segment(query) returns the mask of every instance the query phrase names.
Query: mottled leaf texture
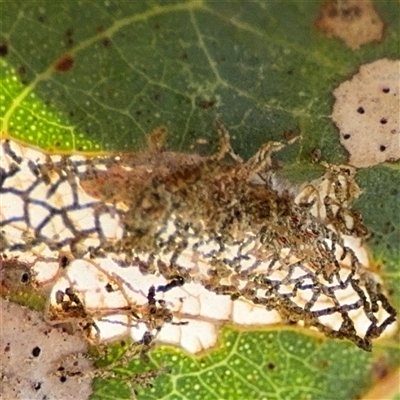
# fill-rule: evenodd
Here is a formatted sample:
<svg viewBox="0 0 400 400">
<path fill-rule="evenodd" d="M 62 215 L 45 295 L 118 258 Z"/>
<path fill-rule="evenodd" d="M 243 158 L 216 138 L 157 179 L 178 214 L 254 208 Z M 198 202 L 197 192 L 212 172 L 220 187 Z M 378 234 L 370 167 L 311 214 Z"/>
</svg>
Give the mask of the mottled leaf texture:
<svg viewBox="0 0 400 400">
<path fill-rule="evenodd" d="M 273 1 L 69 1 L 0 1 L 0 109 L 1 127 L 0 204 L 1 294 L 39 309 L 45 300 L 45 319 L 78 335 L 81 329 L 99 357 L 92 399 L 189 399 L 359 399 L 371 387 L 384 398 L 393 398 L 383 382 L 392 381 L 399 364 L 396 312 L 399 307 L 399 183 L 398 161 L 357 170 L 345 164 L 350 158 L 339 142 L 367 139 L 338 129 L 330 118 L 334 101 L 333 90 L 356 74 L 361 66 L 384 59 L 399 60 L 399 4 L 392 1 L 361 2 Z M 366 114 L 379 129 L 393 125 L 392 115 L 375 117 L 358 105 L 353 114 L 360 120 Z M 378 76 L 375 91 L 381 96 L 398 94 L 398 81 L 383 85 Z M 370 38 L 367 23 L 376 24 L 373 44 L 365 39 L 352 46 L 355 29 L 362 25 L 362 38 Z M 79 377 L 57 369 L 54 376 L 79 382 Z M 336 21 L 351 37 L 338 39 Z M 377 143 L 376 154 L 387 151 L 388 143 Z M 393 128 L 388 135 L 400 134 Z"/>
<path fill-rule="evenodd" d="M 327 171 L 319 186 L 308 185 L 295 200 L 288 190 L 275 189 L 270 168 L 271 153 L 283 147 L 278 142 L 269 142 L 247 162 L 228 164 L 223 161 L 230 149 L 228 134 L 220 126 L 221 152 L 211 157 L 192 156 L 156 150 L 143 154 L 94 159 L 49 157 L 7 141 L 3 143 L 2 199 L 3 203 L 2 222 L 4 250 L 28 251 L 37 255 L 44 246 L 56 253 L 45 260 L 59 266 L 57 252 L 71 259 L 66 274 L 54 287 L 48 310 L 50 321 L 93 316 L 106 310 L 117 315 L 122 307 L 132 313 L 134 322 L 128 317 L 134 339 L 141 340 L 143 335 L 159 335 L 159 340 L 172 343 L 176 334 L 181 336 L 180 345 L 195 353 L 209 346 L 190 347 L 185 336 L 196 337 L 199 322 L 182 322 L 185 314 L 219 320 L 227 319 L 225 313 L 200 312 L 211 302 L 226 304 L 226 298 L 256 307 L 261 315 L 277 310 L 284 322 L 299 322 L 317 328 L 329 336 L 349 339 L 365 350 L 371 350 L 371 339 L 378 337 L 395 319 L 396 313 L 373 276 L 365 270 L 356 254 L 360 245 L 351 247 L 348 241 L 360 241 L 367 231 L 359 216 L 351 211 L 350 205 L 359 190 L 353 180 L 351 167 L 327 167 Z M 175 287 L 181 287 L 189 298 L 198 296 L 199 307 L 193 306 L 182 294 L 177 302 Z M 246 316 L 234 303 L 232 312 L 235 323 L 246 323 Z M 174 332 L 163 333 L 163 323 L 177 324 Z M 38 256 L 32 264 L 40 276 L 42 258 Z M 98 339 L 109 338 L 93 321 Z M 105 293 L 95 301 L 92 291 Z M 88 195 L 98 196 L 103 202 L 97 201 Z M 95 278 L 98 270 L 104 277 Z M 172 316 L 178 314 L 178 323 Z"/>
</svg>

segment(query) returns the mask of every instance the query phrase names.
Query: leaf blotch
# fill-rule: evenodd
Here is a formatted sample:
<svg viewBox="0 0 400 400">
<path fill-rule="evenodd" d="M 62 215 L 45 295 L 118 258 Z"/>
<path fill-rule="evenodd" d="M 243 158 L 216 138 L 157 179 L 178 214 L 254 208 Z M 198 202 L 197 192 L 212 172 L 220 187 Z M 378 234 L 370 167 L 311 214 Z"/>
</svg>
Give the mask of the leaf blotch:
<svg viewBox="0 0 400 400">
<path fill-rule="evenodd" d="M 357 49 L 362 45 L 376 41 L 382 41 L 384 25 L 374 8 L 371 0 L 346 0 L 341 2 L 335 1 L 331 1 L 325 2 L 322 6 L 319 18 L 315 24 L 317 28 L 326 33 L 328 37 L 337 37 L 344 41 L 346 45 L 352 49 Z"/>
<path fill-rule="evenodd" d="M 67 72 L 71 70 L 74 65 L 75 61 L 72 55 L 68 54 L 63 54 L 54 64 L 54 69 L 58 72 Z"/>
</svg>

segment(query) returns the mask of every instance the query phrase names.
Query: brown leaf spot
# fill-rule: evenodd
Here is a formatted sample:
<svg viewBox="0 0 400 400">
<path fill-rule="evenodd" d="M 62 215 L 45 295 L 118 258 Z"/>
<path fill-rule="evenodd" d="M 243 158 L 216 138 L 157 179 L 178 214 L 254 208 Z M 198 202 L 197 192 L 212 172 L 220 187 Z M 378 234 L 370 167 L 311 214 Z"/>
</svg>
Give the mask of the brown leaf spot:
<svg viewBox="0 0 400 400">
<path fill-rule="evenodd" d="M 67 72 L 71 70 L 73 66 L 75 61 L 72 55 L 68 54 L 63 54 L 54 64 L 54 69 L 58 72 Z"/>
<path fill-rule="evenodd" d="M 213 100 L 202 100 L 199 104 L 200 108 L 204 109 L 204 110 L 213 108 L 215 104 L 215 101 Z"/>
<path fill-rule="evenodd" d="M 285 130 L 282 135 L 284 139 L 284 140 L 289 141 L 293 139 L 297 136 L 294 132 L 293 130 Z"/>
<path fill-rule="evenodd" d="M 384 24 L 375 10 L 371 0 L 347 0 L 339 1 L 331 0 L 322 4 L 321 11 L 319 16 L 315 23 L 316 27 L 327 34 L 329 38 L 336 37 L 342 39 L 349 48 L 353 49 L 357 49 L 364 44 L 382 40 Z"/>
<path fill-rule="evenodd" d="M 104 38 L 101 42 L 102 46 L 106 48 L 110 47 L 111 45 L 111 40 L 108 38 Z"/>
<path fill-rule="evenodd" d="M 103 37 L 101 41 L 101 45 L 106 48 L 110 47 L 112 43 L 111 44 L 111 40 L 107 37 Z M 99 25 L 97 28 L 97 32 L 101 35 L 106 30 L 104 26 L 103 25 Z"/>
</svg>

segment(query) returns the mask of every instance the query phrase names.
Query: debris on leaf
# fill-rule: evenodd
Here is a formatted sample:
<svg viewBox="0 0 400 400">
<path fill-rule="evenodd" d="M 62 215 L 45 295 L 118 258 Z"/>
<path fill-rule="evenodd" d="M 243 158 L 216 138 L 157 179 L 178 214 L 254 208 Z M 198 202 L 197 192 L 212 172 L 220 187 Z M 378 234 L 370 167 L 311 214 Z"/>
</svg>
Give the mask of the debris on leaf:
<svg viewBox="0 0 400 400">
<path fill-rule="evenodd" d="M 166 151 L 161 143 L 144 153 L 111 155 L 106 157 L 48 156 L 11 141 L 2 141 L 3 177 L 1 191 L 3 203 L 0 226 L 6 239 L 3 251 L 14 257 L 36 257 L 32 265 L 32 275 L 36 285 L 53 283 L 46 314 L 50 323 L 70 322 L 80 326 L 89 340 L 98 343 L 128 335 L 149 347 L 154 342 L 176 345 L 192 353 L 197 353 L 216 345 L 221 324 L 229 322 L 241 326 L 263 326 L 279 323 L 296 323 L 319 330 L 328 336 L 350 340 L 363 349 L 370 350 L 373 340 L 394 326 L 396 312 L 385 296 L 378 278 L 367 271 L 368 259 L 363 241 L 368 232 L 361 218 L 350 206 L 360 191 L 354 180 L 355 171 L 351 167 L 326 165 L 325 177 L 306 186 L 295 196 L 291 191 L 276 187 L 272 165 L 272 155 L 284 147 L 283 143 L 267 142 L 246 163 L 232 151 L 228 133 L 220 126 L 220 152 L 208 157 Z"/>
<path fill-rule="evenodd" d="M 399 116 L 400 102 L 399 80 L 400 76 L 400 60 L 381 59 L 372 63 L 361 66 L 359 72 L 353 76 L 351 80 L 346 81 L 336 88 L 333 93 L 336 100 L 333 109 L 332 118 L 339 129 L 341 143 L 348 150 L 350 157 L 350 164 L 357 167 L 369 167 L 384 162 L 397 161 L 400 157 L 400 120 Z"/>
<path fill-rule="evenodd" d="M 342 39 L 350 49 L 358 49 L 361 45 L 381 40 L 383 35 L 384 24 L 375 9 L 371 0 L 330 0 L 322 4 L 321 12 L 316 24 L 317 28 L 325 32 L 328 37 L 336 37 Z"/>
</svg>

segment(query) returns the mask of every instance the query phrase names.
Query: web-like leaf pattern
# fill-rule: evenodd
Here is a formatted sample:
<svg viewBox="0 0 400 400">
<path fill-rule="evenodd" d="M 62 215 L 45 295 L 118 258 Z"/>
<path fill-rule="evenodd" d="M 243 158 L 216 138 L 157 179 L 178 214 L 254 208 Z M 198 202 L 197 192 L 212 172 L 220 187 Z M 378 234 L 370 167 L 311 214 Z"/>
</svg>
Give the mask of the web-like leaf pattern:
<svg viewBox="0 0 400 400">
<path fill-rule="evenodd" d="M 234 161 L 228 161 L 229 143 L 226 139 L 220 153 L 211 157 L 177 154 L 155 149 L 146 153 L 95 158 L 48 156 L 10 141 L 2 141 L 1 192 L 1 215 L 3 274 L 13 264 L 29 264 L 36 285 L 53 285 L 46 315 L 50 321 L 77 321 L 92 340 L 105 340 L 125 333 L 144 343 L 150 343 L 153 339 L 182 346 L 193 353 L 214 345 L 219 325 L 225 321 L 243 325 L 263 325 L 280 322 L 300 324 L 316 328 L 330 336 L 349 339 L 366 350 L 370 349 L 371 341 L 395 321 L 395 312 L 382 292 L 378 279 L 366 270 L 362 240 L 366 233 L 360 217 L 349 208 L 358 191 L 351 168 L 329 166 L 323 179 L 304 188 L 296 197 L 288 190 L 280 188 L 270 170 L 270 154 L 283 146 L 277 143 L 268 143 L 246 164 L 232 154 Z"/>
</svg>

